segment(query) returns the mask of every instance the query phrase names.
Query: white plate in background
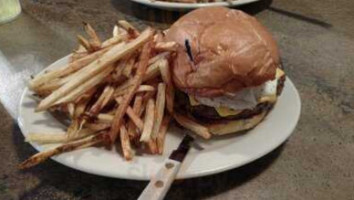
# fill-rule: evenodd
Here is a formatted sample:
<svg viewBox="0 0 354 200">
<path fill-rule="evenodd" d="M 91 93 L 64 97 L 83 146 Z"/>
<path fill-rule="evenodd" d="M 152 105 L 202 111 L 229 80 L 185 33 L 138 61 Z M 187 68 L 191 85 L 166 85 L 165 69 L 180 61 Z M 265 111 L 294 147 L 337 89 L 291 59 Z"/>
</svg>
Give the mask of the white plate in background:
<svg viewBox="0 0 354 200">
<path fill-rule="evenodd" d="M 200 3 L 186 3 L 170 2 L 162 1 L 154 0 L 156 1 L 146 0 L 131 0 L 137 3 L 143 4 L 150 7 L 158 8 L 168 10 L 188 10 L 200 8 L 204 7 L 221 6 L 229 7 L 238 6 L 255 2 L 260 0 L 235 0 L 230 2 L 224 1 L 226 2 L 220 2 Z"/>
</svg>

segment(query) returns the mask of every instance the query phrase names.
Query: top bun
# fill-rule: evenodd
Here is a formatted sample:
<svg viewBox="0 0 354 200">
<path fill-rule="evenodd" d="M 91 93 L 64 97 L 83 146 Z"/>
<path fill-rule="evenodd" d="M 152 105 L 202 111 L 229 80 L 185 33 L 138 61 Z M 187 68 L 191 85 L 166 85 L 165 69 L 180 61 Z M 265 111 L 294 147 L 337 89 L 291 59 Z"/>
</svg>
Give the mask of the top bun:
<svg viewBox="0 0 354 200">
<path fill-rule="evenodd" d="M 267 81 L 275 78 L 276 69 L 279 65 L 279 54 L 276 42 L 268 31 L 253 17 L 239 10 L 234 10 L 222 7 L 213 7 L 194 10 L 182 17 L 172 25 L 166 34 L 166 41 L 174 41 L 180 44 L 172 70 L 174 82 L 178 88 L 190 94 L 208 97 L 219 96 L 229 93 L 234 93 L 244 88 L 260 85 Z M 188 39 L 193 61 L 190 58 L 184 45 Z"/>
</svg>

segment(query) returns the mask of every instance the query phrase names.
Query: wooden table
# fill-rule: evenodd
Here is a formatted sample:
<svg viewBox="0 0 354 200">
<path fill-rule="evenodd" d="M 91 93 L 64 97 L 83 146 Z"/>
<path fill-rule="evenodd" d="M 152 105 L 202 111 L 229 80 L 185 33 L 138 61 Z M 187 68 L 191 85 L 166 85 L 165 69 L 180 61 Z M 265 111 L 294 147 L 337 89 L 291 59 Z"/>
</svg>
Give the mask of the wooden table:
<svg viewBox="0 0 354 200">
<path fill-rule="evenodd" d="M 288 1 L 282 0 L 266 0 L 240 8 L 253 15 L 269 28 L 278 42 L 287 74 L 295 83 L 301 95 L 302 101 L 302 113 L 300 121 L 292 137 L 283 145 L 266 156 L 248 165 L 216 175 L 189 180 L 177 181 L 170 190 L 166 199 L 313 199 L 354 199 L 354 137 L 353 133 L 354 123 L 354 25 L 354 1 L 346 0 L 331 1 L 299 0 Z M 84 1 L 72 0 L 49 1 L 33 0 L 22 0 L 23 12 L 17 20 L 0 26 L 0 122 L 0 199 L 136 199 L 145 186 L 147 182 L 111 179 L 87 174 L 68 168 L 50 160 L 37 167 L 24 171 L 17 170 L 16 165 L 36 151 L 32 147 L 24 142 L 16 122 L 19 97 L 29 76 L 36 73 L 51 63 L 69 53 L 76 44 L 75 35 L 82 32 L 82 20 L 91 23 L 103 38 L 111 33 L 113 24 L 119 19 L 127 19 L 141 29 L 148 25 L 163 29 L 168 28 L 171 23 L 184 13 L 157 10 L 138 5 L 127 0 L 88 0 Z"/>
</svg>

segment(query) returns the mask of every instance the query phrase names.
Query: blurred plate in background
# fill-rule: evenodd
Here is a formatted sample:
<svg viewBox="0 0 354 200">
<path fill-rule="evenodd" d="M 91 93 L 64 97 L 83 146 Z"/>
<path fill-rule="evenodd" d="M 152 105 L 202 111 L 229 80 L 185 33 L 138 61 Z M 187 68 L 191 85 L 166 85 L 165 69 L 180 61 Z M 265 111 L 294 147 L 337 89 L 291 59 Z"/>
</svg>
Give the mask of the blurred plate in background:
<svg viewBox="0 0 354 200">
<path fill-rule="evenodd" d="M 238 0 L 227 2 L 228 1 L 222 2 L 200 3 L 187 3 L 169 2 L 154 0 L 156 1 L 146 0 L 131 0 L 133 1 L 151 7 L 163 9 L 168 10 L 187 10 L 200 8 L 204 7 L 221 6 L 225 6 L 227 7 L 238 6 L 258 1 L 260 0 Z"/>
</svg>

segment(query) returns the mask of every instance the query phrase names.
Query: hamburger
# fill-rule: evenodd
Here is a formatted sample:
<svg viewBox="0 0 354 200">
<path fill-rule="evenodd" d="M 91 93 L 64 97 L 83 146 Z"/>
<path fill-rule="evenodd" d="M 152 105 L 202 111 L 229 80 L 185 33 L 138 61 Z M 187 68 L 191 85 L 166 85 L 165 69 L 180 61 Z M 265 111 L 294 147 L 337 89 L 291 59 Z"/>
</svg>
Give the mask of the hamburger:
<svg viewBox="0 0 354 200">
<path fill-rule="evenodd" d="M 278 47 L 271 35 L 255 18 L 241 11 L 222 7 L 213 7 L 194 10 L 177 20 L 166 33 L 165 40 L 169 42 L 173 41 L 180 44 L 172 61 L 172 77 L 175 85 L 179 91 L 176 95 L 176 110 L 190 116 L 208 128 L 212 134 L 219 135 L 237 132 L 253 128 L 262 121 L 277 101 L 277 97 L 281 94 L 285 79 L 285 75 L 281 65 Z"/>
</svg>

